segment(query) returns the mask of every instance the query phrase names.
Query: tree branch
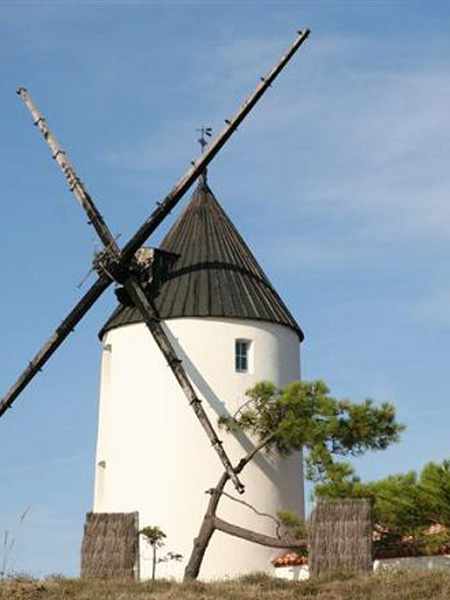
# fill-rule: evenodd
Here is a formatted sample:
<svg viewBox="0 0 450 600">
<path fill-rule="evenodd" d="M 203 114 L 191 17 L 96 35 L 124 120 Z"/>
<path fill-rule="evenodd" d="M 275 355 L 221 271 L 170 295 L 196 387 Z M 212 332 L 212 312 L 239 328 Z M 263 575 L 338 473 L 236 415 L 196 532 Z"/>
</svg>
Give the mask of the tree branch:
<svg viewBox="0 0 450 600">
<path fill-rule="evenodd" d="M 203 559 L 210 540 L 216 528 L 216 511 L 225 486 L 230 478 L 228 472 L 224 471 L 215 488 L 208 490 L 211 495 L 205 515 L 202 522 L 198 536 L 194 540 L 194 547 L 185 570 L 184 576 L 185 580 L 194 579 L 198 576 Z M 273 439 L 275 435 L 273 432 L 258 444 L 243 458 L 239 462 L 234 470 L 236 474 L 239 474 L 261 449 Z M 268 540 L 275 540 L 278 545 L 279 539 L 268 536 L 263 536 Z M 254 534 L 250 530 L 249 534 Z M 240 528 L 241 531 L 247 531 Z M 286 548 L 283 544 L 281 547 Z M 219 520 L 222 523 L 228 524 Z"/>
<path fill-rule="evenodd" d="M 244 402 L 231 417 L 234 421 L 239 414 L 239 413 L 250 404 L 255 402 L 255 400 L 254 398 L 250 398 L 250 399 Z"/>
<path fill-rule="evenodd" d="M 248 529 L 238 526 L 232 524 L 217 517 L 215 517 L 213 523 L 215 529 L 236 537 L 261 545 L 275 548 L 290 549 L 298 549 L 307 545 L 307 540 L 294 540 L 291 538 L 278 538 L 258 533 Z"/>
<path fill-rule="evenodd" d="M 256 508 L 249 503 L 242 500 L 231 495 L 224 491 L 222 491 L 221 494 L 226 497 L 233 501 L 241 504 L 245 506 L 251 510 L 259 516 L 268 518 L 272 520 L 275 524 L 276 528 L 276 534 L 277 538 L 280 538 L 280 532 L 281 522 L 272 515 L 270 514 L 258 511 Z"/>
<path fill-rule="evenodd" d="M 246 456 L 241 459 L 235 469 L 236 474 L 241 473 L 244 468 L 254 457 L 257 453 L 274 439 L 276 434 L 273 432 L 256 445 Z"/>
</svg>

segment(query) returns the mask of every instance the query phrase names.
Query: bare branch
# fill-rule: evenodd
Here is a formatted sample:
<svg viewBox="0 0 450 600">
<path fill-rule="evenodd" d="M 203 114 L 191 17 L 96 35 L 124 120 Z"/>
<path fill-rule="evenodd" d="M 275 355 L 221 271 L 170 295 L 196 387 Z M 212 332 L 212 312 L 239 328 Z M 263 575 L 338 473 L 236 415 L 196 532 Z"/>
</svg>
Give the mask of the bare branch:
<svg viewBox="0 0 450 600">
<path fill-rule="evenodd" d="M 245 408 L 250 404 L 255 402 L 255 400 L 254 398 L 250 398 L 250 399 L 243 403 L 231 417 L 234 421 L 236 418 L 240 413 Z"/>
<path fill-rule="evenodd" d="M 241 473 L 245 466 L 253 459 L 255 455 L 275 438 L 275 433 L 271 433 L 254 447 L 253 450 L 249 452 L 246 456 L 241 459 L 235 469 L 235 473 L 237 474 Z"/>
<path fill-rule="evenodd" d="M 258 511 L 256 508 L 249 503 L 242 500 L 231 495 L 224 491 L 222 491 L 221 494 L 226 497 L 233 501 L 241 504 L 252 510 L 256 514 L 259 516 L 268 518 L 272 520 L 275 524 L 276 528 L 276 537 L 280 540 L 280 532 L 281 522 L 272 515 L 270 514 Z"/>
</svg>

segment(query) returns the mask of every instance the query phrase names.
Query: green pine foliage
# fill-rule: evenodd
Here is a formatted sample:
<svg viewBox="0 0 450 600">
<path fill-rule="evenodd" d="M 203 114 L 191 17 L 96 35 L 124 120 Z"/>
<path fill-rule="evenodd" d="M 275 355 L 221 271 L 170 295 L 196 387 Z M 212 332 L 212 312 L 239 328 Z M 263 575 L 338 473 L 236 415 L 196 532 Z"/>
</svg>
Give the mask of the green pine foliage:
<svg viewBox="0 0 450 600">
<path fill-rule="evenodd" d="M 426 508 L 426 513 L 430 522 L 436 522 L 450 528 L 450 460 L 444 460 L 441 465 L 431 462 L 424 467 L 421 473 L 419 484 L 421 492 L 421 500 L 424 504 Z"/>
<path fill-rule="evenodd" d="M 304 540 L 307 535 L 307 528 L 304 520 L 299 517 L 294 512 L 286 510 L 281 510 L 277 512 L 277 517 L 279 521 L 283 527 L 294 539 L 299 540 Z M 301 550 L 304 550 L 303 546 Z"/>
<path fill-rule="evenodd" d="M 266 450 L 275 449 L 284 456 L 301 449 L 305 449 L 306 475 L 308 479 L 318 482 L 345 482 L 352 476 L 353 471 L 350 465 L 341 459 L 345 457 L 359 456 L 369 450 L 382 450 L 398 440 L 400 434 L 404 427 L 397 422 L 393 405 L 387 403 L 377 406 L 370 399 L 358 404 L 345 399 L 340 401 L 329 395 L 329 389 L 322 380 L 308 382 L 294 382 L 281 389 L 269 382 L 261 382 L 247 392 L 248 399 L 234 416 L 221 418 L 218 423 L 230 431 L 244 430 L 260 442 L 267 440 L 265 446 Z"/>
<path fill-rule="evenodd" d="M 157 526 L 148 526 L 141 529 L 139 533 L 143 536 L 150 545 L 157 548 L 164 546 L 164 539 L 168 536 Z"/>
<path fill-rule="evenodd" d="M 373 502 L 374 523 L 380 537 L 378 545 L 386 549 L 402 546 L 405 553 L 415 555 L 431 555 L 450 550 L 450 460 L 445 460 L 440 464 L 430 462 L 424 467 L 419 475 L 413 471 L 404 474 L 392 475 L 377 481 L 364 483 L 352 475 L 337 482 L 329 481 L 316 485 L 315 495 L 337 498 L 341 497 L 370 497 Z M 431 534 L 433 525 L 442 525 L 441 529 Z"/>
</svg>

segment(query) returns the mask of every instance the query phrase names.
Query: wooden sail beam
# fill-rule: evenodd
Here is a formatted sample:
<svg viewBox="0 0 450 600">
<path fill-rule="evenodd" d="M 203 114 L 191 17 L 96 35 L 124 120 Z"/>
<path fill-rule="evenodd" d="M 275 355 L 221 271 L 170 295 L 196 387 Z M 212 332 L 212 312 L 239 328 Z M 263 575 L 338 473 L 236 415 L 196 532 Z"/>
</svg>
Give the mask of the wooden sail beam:
<svg viewBox="0 0 450 600">
<path fill-rule="evenodd" d="M 123 248 L 122 253 L 122 260 L 129 260 L 159 225 L 176 204 L 181 196 L 185 193 L 213 159 L 264 94 L 310 34 L 310 30 L 298 31 L 298 37 L 275 66 L 265 77 L 261 77 L 261 80 L 254 92 L 241 106 L 233 118 L 225 120 L 226 126 L 219 135 L 214 138 L 197 160 L 192 162 L 192 167 L 175 185 L 171 191 Z"/>
<path fill-rule="evenodd" d="M 50 337 L 36 354 L 15 382 L 10 388 L 0 402 L 0 417 L 9 409 L 20 394 L 40 371 L 47 362 L 68 336 L 69 334 L 73 332 L 76 326 L 97 300 L 113 281 L 105 275 L 98 278 L 88 291 L 56 329 Z"/>
<path fill-rule="evenodd" d="M 35 125 L 42 134 L 52 153 L 52 157 L 56 161 L 64 175 L 71 190 L 80 204 L 87 214 L 89 221 L 94 227 L 97 233 L 104 245 L 114 247 L 118 252 L 118 248 L 114 239 L 104 221 L 102 216 L 94 204 L 91 198 L 78 176 L 66 153 L 59 144 L 58 141 L 49 128 L 46 120 L 33 102 L 29 93 L 23 86 L 17 89 L 18 94 L 31 114 Z"/>
</svg>

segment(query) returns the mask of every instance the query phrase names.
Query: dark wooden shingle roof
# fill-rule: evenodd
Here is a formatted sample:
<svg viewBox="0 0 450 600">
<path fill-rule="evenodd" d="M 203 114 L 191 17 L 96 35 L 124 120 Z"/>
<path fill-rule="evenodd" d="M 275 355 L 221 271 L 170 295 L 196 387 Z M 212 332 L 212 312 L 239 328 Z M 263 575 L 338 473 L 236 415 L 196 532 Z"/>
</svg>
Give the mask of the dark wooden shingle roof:
<svg viewBox="0 0 450 600">
<path fill-rule="evenodd" d="M 295 330 L 302 341 L 303 334 L 299 326 L 269 281 L 246 244 L 204 181 L 200 181 L 189 204 L 170 230 L 160 245 L 160 249 L 180 255 L 163 281 L 154 302 L 160 317 L 164 319 L 186 317 L 220 317 L 257 320 L 281 324 Z M 137 309 L 119 305 L 101 331 L 101 337 L 107 329 L 143 321 Z"/>
</svg>

